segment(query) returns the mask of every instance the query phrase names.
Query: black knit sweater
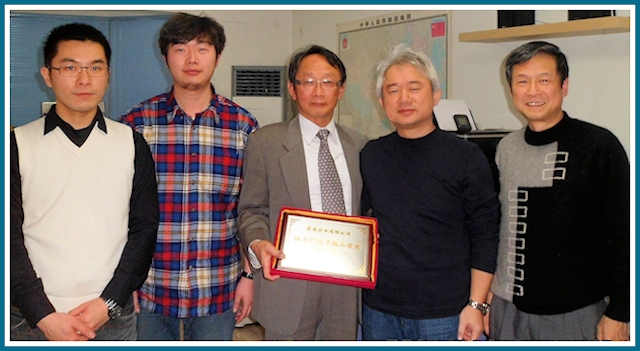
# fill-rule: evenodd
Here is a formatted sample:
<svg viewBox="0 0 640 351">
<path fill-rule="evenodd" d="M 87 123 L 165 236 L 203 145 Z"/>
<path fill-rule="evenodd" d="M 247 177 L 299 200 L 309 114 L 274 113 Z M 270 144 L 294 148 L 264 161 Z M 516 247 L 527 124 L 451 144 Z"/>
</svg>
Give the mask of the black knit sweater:
<svg viewBox="0 0 640 351">
<path fill-rule="evenodd" d="M 394 133 L 368 143 L 361 153 L 361 171 L 364 183 L 362 207 L 364 214 L 369 208 L 378 221 L 380 238 L 378 283 L 374 290 L 363 290 L 363 301 L 371 308 L 400 317 L 418 319 L 441 318 L 458 314 L 468 301 L 469 296 L 471 268 L 493 273 L 496 261 L 499 215 L 499 205 L 487 159 L 477 146 L 441 130 L 437 130 L 420 139 L 404 139 Z"/>
</svg>

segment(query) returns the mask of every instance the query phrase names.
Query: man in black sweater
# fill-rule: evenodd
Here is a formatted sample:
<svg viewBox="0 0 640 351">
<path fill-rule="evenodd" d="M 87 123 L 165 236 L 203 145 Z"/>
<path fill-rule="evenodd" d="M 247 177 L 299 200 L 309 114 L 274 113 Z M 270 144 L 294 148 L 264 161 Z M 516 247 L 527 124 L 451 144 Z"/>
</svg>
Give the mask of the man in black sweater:
<svg viewBox="0 0 640 351">
<path fill-rule="evenodd" d="M 441 95 L 438 78 L 430 59 L 424 54 L 399 45 L 378 66 L 377 94 L 388 117 L 397 131 L 368 143 L 361 153 L 361 171 L 363 179 L 362 212 L 378 219 L 380 237 L 377 287 L 373 290 L 363 290 L 363 339 L 371 340 L 478 340 L 483 332 L 483 314 L 487 311 L 486 298 L 495 268 L 498 242 L 499 205 L 487 159 L 478 147 L 437 128 L 433 120 L 433 106 L 437 104 Z"/>
<path fill-rule="evenodd" d="M 529 126 L 505 136 L 498 145 L 496 160 L 500 173 L 500 199 L 502 211 L 498 264 L 491 288 L 493 295 L 489 330 L 491 338 L 501 340 L 629 340 L 630 292 L 630 171 L 628 158 L 618 139 L 606 129 L 570 117 L 562 109 L 562 102 L 568 91 L 568 64 L 565 56 L 556 45 L 545 42 L 531 42 L 516 48 L 506 59 L 505 72 L 515 107 L 527 120 Z"/>
</svg>

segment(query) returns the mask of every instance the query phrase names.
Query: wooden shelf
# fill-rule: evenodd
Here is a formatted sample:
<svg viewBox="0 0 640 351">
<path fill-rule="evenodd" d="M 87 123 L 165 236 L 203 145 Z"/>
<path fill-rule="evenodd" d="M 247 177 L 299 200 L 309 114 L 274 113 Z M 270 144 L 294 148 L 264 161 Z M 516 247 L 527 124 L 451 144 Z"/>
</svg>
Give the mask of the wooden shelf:
<svg viewBox="0 0 640 351">
<path fill-rule="evenodd" d="M 548 38 L 567 37 L 590 35 L 603 34 L 622 33 L 630 31 L 630 17 L 623 17 L 612 16 L 608 17 L 604 17 L 576 20 L 564 22 L 521 26 L 481 31 L 459 33 L 459 42 L 480 42 L 491 43 L 521 40 L 527 40 Z"/>
</svg>

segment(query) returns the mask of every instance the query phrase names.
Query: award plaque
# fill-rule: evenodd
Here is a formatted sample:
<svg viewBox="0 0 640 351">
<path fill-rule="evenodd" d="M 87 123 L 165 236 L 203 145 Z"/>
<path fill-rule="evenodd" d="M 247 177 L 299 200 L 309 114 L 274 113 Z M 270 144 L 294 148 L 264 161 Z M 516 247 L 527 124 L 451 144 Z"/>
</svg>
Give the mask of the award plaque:
<svg viewBox="0 0 640 351">
<path fill-rule="evenodd" d="M 286 255 L 284 259 L 273 258 L 271 267 L 273 272 L 283 277 L 331 283 L 371 289 L 375 288 L 377 273 L 378 241 L 377 220 L 373 218 L 332 214 L 292 208 L 282 208 L 280 215 L 274 245 Z"/>
</svg>

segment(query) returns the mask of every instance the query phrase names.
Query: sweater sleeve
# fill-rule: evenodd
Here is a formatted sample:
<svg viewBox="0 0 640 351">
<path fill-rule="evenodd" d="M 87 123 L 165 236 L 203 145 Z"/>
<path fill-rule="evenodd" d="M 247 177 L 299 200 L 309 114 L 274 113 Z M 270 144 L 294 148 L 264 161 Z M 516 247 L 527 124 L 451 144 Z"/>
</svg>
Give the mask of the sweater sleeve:
<svg viewBox="0 0 640 351">
<path fill-rule="evenodd" d="M 372 215 L 370 194 L 368 188 L 368 183 L 363 180 L 363 187 L 361 197 L 361 210 L 360 215 L 365 216 L 370 216 Z M 363 149 L 360 154 L 361 160 L 362 160 L 364 149 Z M 362 170 L 362 162 L 360 162 L 361 171 L 360 169 L 361 174 L 364 174 Z"/>
<path fill-rule="evenodd" d="M 600 161 L 603 173 L 600 178 L 604 200 L 602 217 L 605 222 L 602 228 L 609 228 L 608 237 L 612 261 L 610 262 L 611 274 L 610 300 L 605 315 L 615 320 L 626 322 L 630 321 L 630 193 L 630 168 L 627 156 L 622 146 L 613 135 L 612 140 L 606 151 L 602 153 Z"/>
<path fill-rule="evenodd" d="M 499 201 L 495 192 L 491 170 L 488 161 L 480 149 L 474 144 L 470 144 L 471 148 L 465 172 L 466 176 L 464 191 L 465 226 L 471 240 L 471 267 L 489 273 L 494 273 L 496 265 L 499 233 L 500 209 Z"/>
<path fill-rule="evenodd" d="M 133 187 L 130 202 L 129 225 L 128 239 L 113 277 L 100 296 L 114 299 L 120 306 L 124 306 L 128 300 L 131 293 L 141 287 L 147 277 L 148 272 L 155 249 L 159 219 L 159 208 L 155 165 L 149 148 L 143 136 L 133 130 L 135 151 Z"/>
<path fill-rule="evenodd" d="M 22 204 L 22 188 L 17 144 L 14 132 L 11 132 L 10 137 L 10 299 L 11 303 L 18 308 L 30 327 L 35 328 L 38 322 L 47 315 L 56 311 L 46 296 L 41 279 L 37 277 L 25 246 L 23 229 L 24 215 Z"/>
</svg>

